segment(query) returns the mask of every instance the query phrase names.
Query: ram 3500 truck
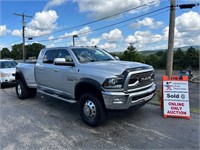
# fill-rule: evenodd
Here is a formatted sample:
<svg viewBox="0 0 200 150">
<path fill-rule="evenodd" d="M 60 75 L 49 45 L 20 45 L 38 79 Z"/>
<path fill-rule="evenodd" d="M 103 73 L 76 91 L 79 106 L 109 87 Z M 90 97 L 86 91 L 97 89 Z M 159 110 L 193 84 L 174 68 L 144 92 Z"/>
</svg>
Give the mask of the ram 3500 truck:
<svg viewBox="0 0 200 150">
<path fill-rule="evenodd" d="M 154 81 L 154 70 L 152 66 L 136 62 L 121 61 L 116 59 L 106 51 L 95 47 L 59 47 L 55 48 L 46 48 L 41 50 L 37 60 L 36 64 L 30 63 L 18 63 L 16 70 L 16 94 L 19 99 L 24 99 L 36 96 L 37 91 L 44 94 L 72 103 L 80 103 L 80 115 L 83 121 L 90 126 L 97 126 L 103 123 L 106 118 L 106 113 L 108 109 L 128 109 L 135 106 L 142 106 L 152 99 L 155 94 L 156 88 Z"/>
</svg>

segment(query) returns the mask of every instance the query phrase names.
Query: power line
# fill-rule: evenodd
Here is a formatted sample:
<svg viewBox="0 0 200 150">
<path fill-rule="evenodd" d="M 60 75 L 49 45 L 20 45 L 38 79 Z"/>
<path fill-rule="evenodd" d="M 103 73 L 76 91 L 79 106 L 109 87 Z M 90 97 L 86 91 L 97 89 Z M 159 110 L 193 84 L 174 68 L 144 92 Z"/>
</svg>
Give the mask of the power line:
<svg viewBox="0 0 200 150">
<path fill-rule="evenodd" d="M 168 6 L 161 8 L 147 13 L 134 17 L 128 19 L 115 23 L 109 25 L 94 29 L 92 31 L 88 31 L 81 33 L 80 33 L 76 35 L 81 35 L 88 34 L 88 33 L 104 29 L 109 27 L 114 26 L 118 24 L 119 24 L 130 21 L 131 20 L 139 18 L 153 13 L 163 10 L 170 7 L 171 6 Z M 60 38 L 62 37 L 52 39 L 52 40 L 56 40 L 66 38 L 72 37 L 72 35 L 69 35 L 64 37 Z M 38 40 L 39 42 L 48 41 L 50 40 Z"/>
<path fill-rule="evenodd" d="M 153 1 L 150 2 L 139 6 L 137 7 L 131 8 L 121 12 L 116 13 L 112 15 L 101 18 L 96 20 L 92 21 L 82 24 L 81 24 L 71 27 L 61 30 L 60 30 L 50 33 L 37 36 L 34 36 L 34 38 L 41 37 L 46 35 L 50 35 L 56 33 L 68 30 L 76 28 L 90 24 L 100 21 L 110 18 L 116 16 L 120 14 L 122 14 L 126 12 L 130 12 L 129 11 L 137 9 L 144 6 L 148 6 L 149 4 L 154 3 L 153 5 L 154 5 L 158 4 L 159 0 L 157 2 Z M 7 44 L 12 43 L 17 41 L 12 41 L 14 42 L 5 43 Z M 163 1 L 160 3 L 164 3 L 167 1 Z"/>
<path fill-rule="evenodd" d="M 99 35 L 103 33 L 111 31 L 111 29 L 108 30 L 94 34 L 93 36 L 92 34 L 92 38 L 97 37 L 97 35 Z M 160 12 L 156 14 L 155 14 L 148 17 L 152 17 L 155 16 L 160 15 L 170 10 L 166 10 L 161 12 Z M 128 26 L 130 23 L 120 26 L 115 27 L 119 29 L 120 29 Z M 61 43 L 66 43 L 66 41 L 62 42 L 58 42 Z M 72 41 L 70 39 L 67 41 Z M 49 41 L 51 41 L 50 39 Z M 47 41 L 46 40 L 46 42 L 47 42 Z"/>
<path fill-rule="evenodd" d="M 170 10 L 166 10 L 164 11 L 160 13 L 160 12 L 154 15 L 148 16 L 151 17 L 162 14 Z M 123 28 L 129 25 L 131 23 L 129 23 L 118 27 L 116 28 Z M 95 36 L 101 34 L 105 32 L 109 32 L 111 30 L 106 30 L 108 31 L 105 31 L 95 34 Z"/>
<path fill-rule="evenodd" d="M 111 18 L 118 15 L 122 14 L 126 12 L 130 12 L 129 11 L 137 9 L 148 5 L 152 3 L 154 3 L 156 2 L 152 1 L 151 2 L 141 5 L 137 7 L 131 8 L 124 11 L 113 14 L 102 18 L 98 19 L 85 23 L 74 26 L 64 29 L 60 30 L 50 33 L 37 36 L 34 37 L 39 37 L 52 34 L 60 32 L 69 30 L 84 26 L 98 22 L 106 19 Z M 156 3 L 157 4 L 157 1 Z"/>
</svg>

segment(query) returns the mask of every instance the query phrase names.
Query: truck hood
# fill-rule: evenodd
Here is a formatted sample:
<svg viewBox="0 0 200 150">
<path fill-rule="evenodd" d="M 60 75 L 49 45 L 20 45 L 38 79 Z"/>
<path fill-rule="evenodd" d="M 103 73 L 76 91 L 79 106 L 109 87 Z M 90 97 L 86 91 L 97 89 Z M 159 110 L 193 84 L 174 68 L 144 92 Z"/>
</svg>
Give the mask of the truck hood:
<svg viewBox="0 0 200 150">
<path fill-rule="evenodd" d="M 97 75 L 98 74 L 103 74 L 107 76 L 108 75 L 119 75 L 123 73 L 126 69 L 141 67 L 149 67 L 149 65 L 144 64 L 137 62 L 121 61 L 104 61 L 100 62 L 93 62 L 85 64 L 82 64 L 84 69 L 87 68 L 85 71 L 91 72 L 89 71 L 95 71 Z"/>
</svg>

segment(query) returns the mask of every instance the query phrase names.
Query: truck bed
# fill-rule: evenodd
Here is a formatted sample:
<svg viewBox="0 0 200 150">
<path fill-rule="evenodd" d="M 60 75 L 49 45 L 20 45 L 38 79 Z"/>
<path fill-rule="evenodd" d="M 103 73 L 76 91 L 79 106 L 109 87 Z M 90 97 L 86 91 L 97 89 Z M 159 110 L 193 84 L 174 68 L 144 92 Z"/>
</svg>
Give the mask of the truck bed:
<svg viewBox="0 0 200 150">
<path fill-rule="evenodd" d="M 18 72 L 21 72 L 23 74 L 24 78 L 25 79 L 28 86 L 28 87 L 32 88 L 36 88 L 37 86 L 34 74 L 34 70 L 35 64 L 37 62 L 27 62 L 23 63 L 19 63 L 16 68 L 17 73 Z"/>
</svg>

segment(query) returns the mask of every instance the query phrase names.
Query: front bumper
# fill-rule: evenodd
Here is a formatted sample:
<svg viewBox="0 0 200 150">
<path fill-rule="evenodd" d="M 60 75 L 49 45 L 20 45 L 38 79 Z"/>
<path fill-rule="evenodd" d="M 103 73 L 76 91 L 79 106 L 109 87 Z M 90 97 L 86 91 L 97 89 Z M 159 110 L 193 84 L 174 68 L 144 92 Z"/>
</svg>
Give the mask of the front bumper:
<svg viewBox="0 0 200 150">
<path fill-rule="evenodd" d="M 156 86 L 154 83 L 152 86 L 147 89 L 141 91 L 128 93 L 122 92 L 102 92 L 103 97 L 105 105 L 107 109 L 127 109 L 133 106 L 135 106 L 146 102 L 151 100 L 154 96 L 156 93 Z"/>
<path fill-rule="evenodd" d="M 15 83 L 15 77 L 2 77 L 0 78 L 1 84 L 6 84 L 4 85 L 11 84 Z"/>
</svg>

